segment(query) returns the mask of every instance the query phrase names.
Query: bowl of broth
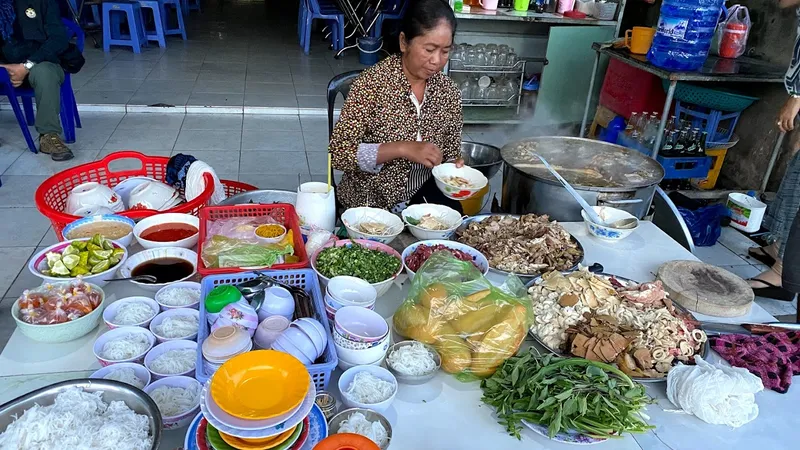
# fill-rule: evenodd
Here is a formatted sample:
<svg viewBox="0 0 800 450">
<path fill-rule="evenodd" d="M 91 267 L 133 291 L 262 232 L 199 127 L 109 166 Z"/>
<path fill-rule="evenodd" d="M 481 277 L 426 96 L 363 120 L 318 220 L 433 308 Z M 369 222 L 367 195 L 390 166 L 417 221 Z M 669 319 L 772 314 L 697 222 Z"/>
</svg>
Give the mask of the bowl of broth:
<svg viewBox="0 0 800 450">
<path fill-rule="evenodd" d="M 142 220 L 134 227 L 133 232 L 141 246 L 146 249 L 173 247 L 192 248 L 196 246 L 199 238 L 199 220 L 196 216 L 178 213 L 166 213 L 149 217 Z"/>
<path fill-rule="evenodd" d="M 129 247 L 133 239 L 133 230 L 135 226 L 135 222 L 131 219 L 123 216 L 122 215 L 100 215 L 83 218 L 70 223 L 62 230 L 62 234 L 65 240 L 70 240 L 90 238 L 99 233 L 106 238 L 116 242 L 123 247 Z"/>
<path fill-rule="evenodd" d="M 151 275 L 156 277 L 156 283 L 146 283 L 131 281 L 130 282 L 148 291 L 156 292 L 165 286 L 176 282 L 185 281 L 195 275 L 196 271 L 197 253 L 189 249 L 178 247 L 162 247 L 151 249 L 147 249 L 135 254 L 127 259 L 121 266 L 118 272 L 120 278 L 143 275 Z"/>
</svg>

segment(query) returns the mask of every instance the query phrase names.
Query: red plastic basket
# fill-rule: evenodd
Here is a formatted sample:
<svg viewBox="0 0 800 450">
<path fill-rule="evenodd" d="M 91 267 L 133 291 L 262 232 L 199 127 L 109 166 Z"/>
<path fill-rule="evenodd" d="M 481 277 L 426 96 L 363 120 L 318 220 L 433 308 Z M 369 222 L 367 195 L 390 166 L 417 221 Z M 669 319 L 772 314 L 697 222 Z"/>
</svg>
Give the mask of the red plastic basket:
<svg viewBox="0 0 800 450">
<path fill-rule="evenodd" d="M 300 260 L 295 263 L 276 264 L 266 269 L 275 270 L 303 269 L 309 266 L 309 262 L 299 225 L 300 222 L 293 205 L 280 203 L 273 204 L 254 204 L 231 206 L 211 206 L 202 208 L 199 215 L 200 223 L 197 270 L 202 276 L 235 273 L 249 271 L 253 268 L 207 268 L 202 259 L 202 250 L 207 238 L 207 229 L 210 222 L 221 219 L 240 217 L 255 217 L 270 216 L 285 227 L 293 231 L 294 248 L 295 254 Z"/>
<path fill-rule="evenodd" d="M 87 182 L 96 182 L 112 187 L 126 179 L 138 176 L 145 176 L 164 181 L 166 173 L 166 167 L 170 158 L 159 156 L 149 156 L 133 151 L 120 151 L 107 156 L 101 160 L 77 166 L 54 175 L 43 182 L 35 192 L 35 202 L 39 211 L 49 219 L 59 240 L 63 240 L 62 231 L 66 225 L 81 218 L 63 212 L 69 194 L 74 187 Z M 206 188 L 200 196 L 166 211 L 142 210 L 125 211 L 118 214 L 137 220 L 164 212 L 198 214 L 201 207 L 206 206 L 213 192 L 213 178 L 208 174 L 204 174 Z M 235 181 L 221 180 L 227 196 L 258 189 L 254 186 Z M 141 164 L 141 168 L 116 171 L 110 169 L 109 164 L 121 160 L 138 160 Z"/>
</svg>

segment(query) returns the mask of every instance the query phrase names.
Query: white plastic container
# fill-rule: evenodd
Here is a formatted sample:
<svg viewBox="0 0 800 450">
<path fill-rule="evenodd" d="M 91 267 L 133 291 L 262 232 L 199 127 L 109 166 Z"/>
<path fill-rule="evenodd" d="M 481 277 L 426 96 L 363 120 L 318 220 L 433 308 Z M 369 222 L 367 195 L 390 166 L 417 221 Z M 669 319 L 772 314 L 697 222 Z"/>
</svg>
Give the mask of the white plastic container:
<svg viewBox="0 0 800 450">
<path fill-rule="evenodd" d="M 328 192 L 328 184 L 320 182 L 309 182 L 301 184 L 298 188 L 297 200 L 295 208 L 298 215 L 301 220 L 301 227 L 306 228 L 316 227 L 330 231 L 333 231 L 335 227 L 336 213 L 335 197 L 333 187 Z"/>
<path fill-rule="evenodd" d="M 727 206 L 731 220 L 731 226 L 748 233 L 756 232 L 760 229 L 767 205 L 753 197 L 739 193 L 731 193 L 728 197 Z"/>
</svg>

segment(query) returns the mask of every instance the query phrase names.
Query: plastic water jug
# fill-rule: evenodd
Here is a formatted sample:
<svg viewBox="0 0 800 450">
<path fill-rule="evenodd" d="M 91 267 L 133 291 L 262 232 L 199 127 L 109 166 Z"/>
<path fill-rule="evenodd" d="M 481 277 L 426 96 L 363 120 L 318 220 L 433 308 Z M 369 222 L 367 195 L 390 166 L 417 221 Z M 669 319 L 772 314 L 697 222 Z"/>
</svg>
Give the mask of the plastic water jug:
<svg viewBox="0 0 800 450">
<path fill-rule="evenodd" d="M 656 66 L 673 71 L 693 71 L 702 67 L 706 59 L 717 24 L 723 0 L 663 0 L 657 30 L 647 56 L 648 60 Z"/>
<path fill-rule="evenodd" d="M 295 209 L 301 221 L 301 229 L 306 230 L 314 227 L 332 231 L 335 229 L 336 213 L 335 193 L 332 187 L 329 192 L 327 183 L 317 182 L 309 182 L 299 185 Z"/>
</svg>

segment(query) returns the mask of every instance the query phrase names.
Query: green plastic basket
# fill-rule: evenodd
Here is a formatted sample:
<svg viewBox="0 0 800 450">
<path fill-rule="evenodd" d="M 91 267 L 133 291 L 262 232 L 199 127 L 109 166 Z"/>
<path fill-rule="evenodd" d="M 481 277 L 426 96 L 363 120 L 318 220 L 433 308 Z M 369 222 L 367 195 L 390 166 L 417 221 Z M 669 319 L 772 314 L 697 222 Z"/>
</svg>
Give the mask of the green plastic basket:
<svg viewBox="0 0 800 450">
<path fill-rule="evenodd" d="M 693 104 L 716 110 L 730 112 L 738 112 L 745 109 L 758 99 L 758 98 L 700 86 L 683 82 L 677 82 L 674 99 L 679 101 Z M 662 85 L 665 91 L 669 89 L 669 84 L 668 80 L 662 80 Z"/>
</svg>

